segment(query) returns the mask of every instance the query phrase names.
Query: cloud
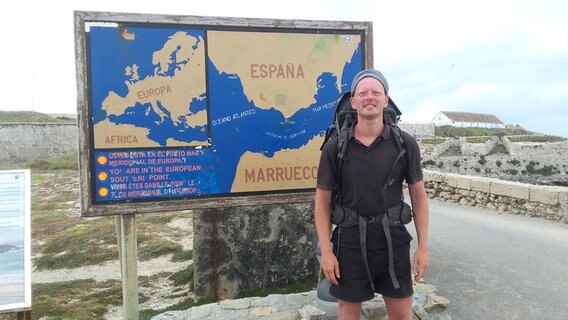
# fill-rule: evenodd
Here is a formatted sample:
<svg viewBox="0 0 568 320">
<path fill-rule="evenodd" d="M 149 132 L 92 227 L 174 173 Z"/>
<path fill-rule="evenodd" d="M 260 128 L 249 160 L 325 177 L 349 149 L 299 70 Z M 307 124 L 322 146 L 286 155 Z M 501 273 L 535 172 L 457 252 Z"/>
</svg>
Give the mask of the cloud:
<svg viewBox="0 0 568 320">
<path fill-rule="evenodd" d="M 564 124 L 568 121 L 568 114 L 566 110 L 568 99 L 568 78 L 563 70 L 568 70 L 568 59 L 565 53 L 556 50 L 548 51 L 532 47 L 527 39 L 515 34 L 505 34 L 497 38 L 454 49 L 437 56 L 417 59 L 409 63 L 393 63 L 384 69 L 391 86 L 391 95 L 406 116 L 407 121 L 430 121 L 438 111 L 458 111 L 496 114 L 505 123 L 519 124 L 529 130 L 568 137 L 568 130 Z"/>
<path fill-rule="evenodd" d="M 52 3 L 23 0 L 15 3 L 16 8 L 2 12 L 0 34 L 4 43 L 14 44 L 3 49 L 4 71 L 2 81 L 3 92 L 0 109 L 33 110 L 43 112 L 76 113 L 76 89 L 73 10 L 261 18 L 350 21 L 373 21 L 374 65 L 385 73 L 391 85 L 391 94 L 403 112 L 403 119 L 423 122 L 430 120 L 439 110 L 449 110 L 493 113 L 507 123 L 518 123 L 535 131 L 568 136 L 567 87 L 568 75 L 568 42 L 564 39 L 568 31 L 568 23 L 564 14 L 568 11 L 568 2 L 563 0 L 543 0 L 515 1 L 511 0 L 463 2 L 446 0 L 418 1 L 395 1 L 355 0 L 348 3 L 338 0 L 318 0 L 314 1 L 292 0 L 261 6 L 252 1 L 239 1 L 180 2 L 164 7 L 150 0 L 126 1 L 99 0 L 95 2 L 78 0 L 72 3 Z"/>
</svg>

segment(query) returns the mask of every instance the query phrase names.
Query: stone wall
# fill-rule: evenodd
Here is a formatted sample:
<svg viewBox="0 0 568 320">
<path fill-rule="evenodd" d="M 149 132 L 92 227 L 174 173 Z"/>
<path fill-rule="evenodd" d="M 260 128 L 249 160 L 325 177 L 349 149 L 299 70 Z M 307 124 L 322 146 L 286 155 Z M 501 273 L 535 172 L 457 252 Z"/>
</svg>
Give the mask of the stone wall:
<svg viewBox="0 0 568 320">
<path fill-rule="evenodd" d="M 414 136 L 419 137 L 434 137 L 435 135 L 435 128 L 434 124 L 430 123 L 419 124 L 402 122 L 402 121 L 398 123 L 398 125 L 401 129 L 409 133 Z"/>
<path fill-rule="evenodd" d="M 472 143 L 468 142 L 468 137 L 460 137 L 459 139 L 460 143 L 459 143 L 462 154 L 468 156 L 482 155 L 486 155 L 492 151 L 497 145 L 499 141 L 498 137 L 495 136 L 491 137 L 478 137 L 481 138 L 487 138 L 487 141 L 483 143 Z"/>
<path fill-rule="evenodd" d="M 423 167 L 426 169 L 464 175 L 472 175 L 542 185 L 551 185 L 568 186 L 568 163 L 565 159 L 568 154 L 568 141 L 540 143 L 520 142 L 511 142 L 506 136 L 500 140 L 496 137 L 492 137 L 484 143 L 471 143 L 464 137 L 458 139 L 452 138 L 441 138 L 444 142 L 437 144 L 431 144 L 421 143 L 421 138 L 418 139 L 423 158 Z M 445 156 L 444 151 L 453 146 L 460 146 L 461 155 Z M 506 149 L 509 154 L 491 154 L 491 150 L 501 143 Z"/>
<path fill-rule="evenodd" d="M 314 251 L 317 238 L 313 222 L 313 203 L 299 204 L 240 207 L 199 210 L 194 210 L 194 293 L 197 298 L 213 298 L 217 300 L 231 298 L 243 291 L 272 288 L 281 288 L 291 284 L 309 281 L 316 284 L 319 267 Z"/>
<path fill-rule="evenodd" d="M 508 213 L 533 217 L 539 217 L 568 224 L 568 187 L 546 186 L 541 186 L 522 183 L 481 177 L 439 172 L 424 170 L 424 179 L 429 197 L 435 199 L 462 205 L 497 211 L 503 213 Z"/>
<path fill-rule="evenodd" d="M 542 157 L 551 158 L 558 158 L 558 157 L 566 154 L 568 143 L 568 141 L 550 142 L 545 143 L 535 142 L 513 142 L 510 138 L 505 136 L 501 139 L 504 145 L 512 156 L 529 156 L 535 158 Z"/>
<path fill-rule="evenodd" d="M 78 132 L 76 124 L 62 124 L 34 123 L 18 124 L 2 123 L 0 126 L 0 162 L 7 162 L 12 163 L 29 161 L 35 159 L 40 159 L 54 157 L 64 155 L 71 152 L 77 152 L 78 148 Z"/>
</svg>

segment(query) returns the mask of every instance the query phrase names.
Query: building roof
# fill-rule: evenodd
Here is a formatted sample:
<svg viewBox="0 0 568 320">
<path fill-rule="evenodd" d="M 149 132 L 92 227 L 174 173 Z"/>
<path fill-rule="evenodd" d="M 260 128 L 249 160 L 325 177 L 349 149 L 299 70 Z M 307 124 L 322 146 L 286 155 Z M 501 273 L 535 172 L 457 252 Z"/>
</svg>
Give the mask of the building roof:
<svg viewBox="0 0 568 320">
<path fill-rule="evenodd" d="M 451 120 L 455 122 L 469 122 L 486 123 L 503 124 L 503 122 L 494 115 L 490 114 L 473 113 L 465 112 L 461 112 L 441 111 L 442 115 L 443 114 Z"/>
</svg>

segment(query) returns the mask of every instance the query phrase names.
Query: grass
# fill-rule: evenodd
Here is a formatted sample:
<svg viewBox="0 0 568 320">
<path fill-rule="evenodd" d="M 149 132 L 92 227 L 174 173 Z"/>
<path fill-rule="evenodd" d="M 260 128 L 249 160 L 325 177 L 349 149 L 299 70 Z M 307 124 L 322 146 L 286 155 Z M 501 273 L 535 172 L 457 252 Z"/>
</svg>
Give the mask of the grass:
<svg viewBox="0 0 568 320">
<path fill-rule="evenodd" d="M 476 136 L 474 137 L 466 137 L 466 142 L 471 143 L 485 143 L 492 138 L 488 136 Z"/>
<path fill-rule="evenodd" d="M 42 171 L 51 170 L 78 170 L 78 156 L 76 152 L 73 152 L 68 154 L 55 157 L 48 159 L 40 158 L 36 159 L 23 163 L 0 163 L 0 170 L 18 169 L 25 168 Z"/>
<path fill-rule="evenodd" d="M 36 284 L 33 286 L 32 319 L 38 319 L 42 316 L 46 316 L 50 319 L 74 319 L 83 320 L 102 319 L 109 305 L 118 306 L 122 304 L 122 289 L 120 280 L 110 280 L 101 282 L 97 282 L 91 278 L 86 280 L 80 280 L 56 283 Z"/>
<path fill-rule="evenodd" d="M 449 156 L 458 156 L 462 155 L 461 148 L 458 146 L 452 146 L 447 149 L 441 154 L 440 153 L 440 157 Z"/>
<path fill-rule="evenodd" d="M 479 128 L 474 127 L 466 128 L 461 128 L 447 125 L 445 126 L 435 126 L 435 136 L 440 137 L 460 137 L 483 136 L 499 136 L 522 135 L 531 135 L 535 133 L 521 129 L 501 129 Z"/>
<path fill-rule="evenodd" d="M 533 142 L 537 143 L 552 142 L 559 142 L 568 140 L 567 138 L 555 136 L 551 136 L 547 135 L 539 136 L 533 135 L 535 136 L 519 136 L 509 137 L 510 142 Z"/>
<path fill-rule="evenodd" d="M 426 145 L 438 145 L 443 143 L 446 142 L 446 139 L 436 138 L 422 138 L 424 139 L 420 139 L 420 143 Z"/>
<path fill-rule="evenodd" d="M 315 279 L 312 281 L 300 283 L 291 284 L 285 287 L 281 288 L 270 288 L 251 290 L 244 291 L 237 294 L 236 299 L 250 297 L 264 297 L 270 294 L 288 294 L 293 293 L 310 291 L 315 289 L 315 284 L 317 283 L 317 279 L 313 278 Z"/>
<path fill-rule="evenodd" d="M 499 154 L 508 155 L 509 153 L 507 149 L 504 145 L 500 144 L 496 145 L 487 155 L 497 155 Z"/>
<path fill-rule="evenodd" d="M 31 123 L 29 122 L 38 123 L 73 123 L 77 120 L 72 118 L 66 117 L 56 117 L 46 114 L 30 111 L 0 111 L 0 123 Z"/>
</svg>

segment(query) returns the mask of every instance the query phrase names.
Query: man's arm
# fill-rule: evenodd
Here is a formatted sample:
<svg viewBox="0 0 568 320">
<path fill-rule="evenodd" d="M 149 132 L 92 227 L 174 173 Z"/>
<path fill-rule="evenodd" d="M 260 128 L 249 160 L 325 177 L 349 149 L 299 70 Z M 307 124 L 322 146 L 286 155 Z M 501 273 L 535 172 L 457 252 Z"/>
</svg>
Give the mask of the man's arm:
<svg viewBox="0 0 568 320">
<path fill-rule="evenodd" d="M 408 187 L 414 214 L 414 222 L 418 239 L 418 246 L 413 259 L 413 272 L 416 280 L 419 280 L 426 275 L 428 269 L 429 263 L 428 235 L 429 215 L 429 210 L 428 199 L 423 181 L 419 181 L 413 184 L 408 184 Z"/>
<path fill-rule="evenodd" d="M 337 285 L 337 280 L 339 277 L 339 264 L 332 250 L 330 239 L 330 231 L 331 227 L 330 210 L 329 206 L 331 199 L 332 191 L 319 188 L 317 187 L 315 197 L 315 206 L 314 220 L 322 255 L 322 269 L 327 279 L 332 283 Z"/>
</svg>

